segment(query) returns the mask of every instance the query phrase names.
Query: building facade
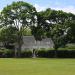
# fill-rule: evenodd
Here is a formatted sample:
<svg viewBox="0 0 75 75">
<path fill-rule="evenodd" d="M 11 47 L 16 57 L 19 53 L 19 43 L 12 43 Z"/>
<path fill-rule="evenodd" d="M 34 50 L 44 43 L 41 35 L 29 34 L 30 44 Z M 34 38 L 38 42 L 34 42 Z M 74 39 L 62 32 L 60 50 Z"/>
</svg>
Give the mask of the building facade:
<svg viewBox="0 0 75 75">
<path fill-rule="evenodd" d="M 47 48 L 45 49 L 49 48 L 53 48 L 53 43 L 51 39 L 52 38 L 45 38 L 40 41 L 36 41 L 34 37 L 35 36 L 24 36 L 23 39 L 23 44 L 21 48 L 22 50 L 29 49 L 36 49 L 36 48 L 38 49 L 43 48 Z"/>
</svg>

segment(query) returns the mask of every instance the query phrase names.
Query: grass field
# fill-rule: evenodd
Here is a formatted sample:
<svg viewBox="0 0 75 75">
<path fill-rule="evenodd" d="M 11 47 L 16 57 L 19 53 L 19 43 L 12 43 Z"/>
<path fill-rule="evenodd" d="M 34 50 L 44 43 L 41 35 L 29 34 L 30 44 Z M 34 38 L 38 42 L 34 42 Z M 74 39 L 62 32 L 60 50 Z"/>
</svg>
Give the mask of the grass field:
<svg viewBox="0 0 75 75">
<path fill-rule="evenodd" d="M 17 58 L 13 59 L 6 59 L 8 58 L 2 59 L 1 57 L 0 62 L 0 75 L 75 75 L 75 59 L 41 59 L 43 58 L 39 59 L 41 58 L 31 59 L 15 59 Z"/>
</svg>

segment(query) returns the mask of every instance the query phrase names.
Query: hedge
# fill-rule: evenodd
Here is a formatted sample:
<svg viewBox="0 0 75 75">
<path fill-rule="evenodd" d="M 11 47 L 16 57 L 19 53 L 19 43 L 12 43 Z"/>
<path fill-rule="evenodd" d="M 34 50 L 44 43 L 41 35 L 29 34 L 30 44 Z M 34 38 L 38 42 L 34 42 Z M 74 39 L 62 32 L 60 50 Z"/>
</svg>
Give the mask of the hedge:
<svg viewBox="0 0 75 75">
<path fill-rule="evenodd" d="M 15 51 L 13 50 L 5 49 L 1 49 L 0 52 L 0 58 L 11 58 L 15 57 Z M 27 58 L 32 57 L 32 51 L 21 51 L 21 57 L 24 58 L 24 57 Z"/>
<path fill-rule="evenodd" d="M 21 57 L 23 58 L 26 57 L 24 58 L 28 58 L 32 57 L 32 51 L 28 50 L 29 51 L 25 50 L 27 51 L 21 51 Z"/>
<path fill-rule="evenodd" d="M 57 58 L 75 58 L 75 50 L 69 50 L 71 51 L 67 50 L 57 50 L 56 52 L 57 52 L 56 56 L 57 54 Z M 40 49 L 37 54 L 39 56 L 37 57 L 48 58 L 55 58 L 55 51 L 56 50 L 50 50 L 46 51 L 44 50 L 40 51 Z"/>
<path fill-rule="evenodd" d="M 7 49 L 4 49 L 0 50 L 0 58 L 9 58 L 14 57 L 14 51 L 12 50 Z"/>
<path fill-rule="evenodd" d="M 43 58 L 55 58 L 55 50 L 47 50 L 43 49 L 45 50 L 41 49 L 43 50 L 35 50 L 36 52 L 35 51 L 36 57 Z M 75 50 L 57 50 L 56 52 L 57 58 L 75 58 Z M 15 54 L 14 51 L 15 50 L 3 49 L 1 50 L 0 51 L 0 58 L 13 58 Z M 30 50 L 23 50 L 25 51 L 21 51 L 21 58 L 29 58 L 33 57 L 33 52 Z"/>
</svg>

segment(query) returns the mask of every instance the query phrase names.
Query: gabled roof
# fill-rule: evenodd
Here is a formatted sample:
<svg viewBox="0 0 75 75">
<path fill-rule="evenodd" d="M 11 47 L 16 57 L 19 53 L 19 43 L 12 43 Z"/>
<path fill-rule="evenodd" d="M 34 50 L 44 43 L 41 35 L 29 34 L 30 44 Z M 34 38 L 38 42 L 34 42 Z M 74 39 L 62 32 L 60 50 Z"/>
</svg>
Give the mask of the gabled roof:
<svg viewBox="0 0 75 75">
<path fill-rule="evenodd" d="M 53 48 L 53 43 L 51 39 L 52 38 L 45 38 L 40 41 L 36 41 L 34 37 L 35 36 L 23 36 L 23 42 L 22 49 L 27 48 Z"/>
</svg>

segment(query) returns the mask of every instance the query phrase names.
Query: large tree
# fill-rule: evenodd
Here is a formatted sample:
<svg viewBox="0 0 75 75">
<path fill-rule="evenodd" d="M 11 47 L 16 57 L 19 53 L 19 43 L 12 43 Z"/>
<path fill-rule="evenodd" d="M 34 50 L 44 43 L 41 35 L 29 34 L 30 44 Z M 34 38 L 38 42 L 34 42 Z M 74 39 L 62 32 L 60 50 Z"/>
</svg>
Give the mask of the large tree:
<svg viewBox="0 0 75 75">
<path fill-rule="evenodd" d="M 20 57 L 21 48 L 23 41 L 22 42 L 23 36 L 22 32 L 23 32 L 25 26 L 31 26 L 35 24 L 36 20 L 36 11 L 35 6 L 34 8 L 31 4 L 21 1 L 17 2 L 14 2 L 10 5 L 6 6 L 2 11 L 1 13 L 1 17 L 2 23 L 1 22 L 2 25 L 7 27 L 10 26 L 16 27 L 17 31 L 18 29 L 17 36 L 17 41 L 16 39 L 17 49 L 18 55 L 16 56 Z"/>
<path fill-rule="evenodd" d="M 68 35 L 67 37 L 68 32 L 69 31 L 67 31 L 69 27 L 65 24 L 68 20 L 68 22 L 74 20 L 75 19 L 75 15 L 71 13 L 67 13 L 60 10 L 59 11 L 50 9 L 49 7 L 48 9 L 47 9 L 44 11 L 39 12 L 38 15 L 38 25 L 42 26 L 41 27 L 41 29 L 42 27 L 45 32 L 46 36 L 51 38 L 54 44 L 55 54 L 55 58 L 57 55 L 56 56 L 57 53 L 56 52 L 59 47 L 61 47 L 65 46 L 68 42 L 70 40 L 67 40 Z M 72 25 L 71 28 L 72 30 Z"/>
<path fill-rule="evenodd" d="M 47 37 L 51 37 L 54 43 L 54 48 L 57 49 L 62 46 L 61 45 L 63 45 L 64 42 L 64 46 L 68 40 L 67 41 L 65 41 L 66 40 L 65 38 L 66 38 L 66 35 L 65 34 L 67 34 L 66 30 L 67 31 L 68 28 L 68 25 L 65 24 L 66 22 L 72 22 L 72 20 L 74 20 L 75 19 L 75 15 L 71 13 L 67 13 L 60 10 L 58 11 L 50 9 L 50 8 L 46 9 L 45 11 L 39 12 L 39 18 L 38 19 L 39 22 L 38 22 L 40 26 L 43 27 L 44 30 L 47 32 Z M 61 39 L 65 39 L 65 40 L 62 41 Z M 60 45 L 60 43 L 62 44 Z M 69 25 L 70 28 L 70 25 Z M 72 28 L 72 25 L 71 25 Z M 70 24 L 70 23 L 69 23 Z M 62 43 L 61 43 L 62 42 Z"/>
<path fill-rule="evenodd" d="M 44 14 L 43 10 L 42 12 L 37 12 L 37 20 L 35 25 L 31 27 L 31 32 L 34 37 L 36 41 L 37 43 L 37 41 L 41 41 L 45 36 L 45 31 L 43 27 L 44 24 L 45 26 L 46 21 L 45 23 L 45 19 L 43 15 L 44 15 Z"/>
</svg>

